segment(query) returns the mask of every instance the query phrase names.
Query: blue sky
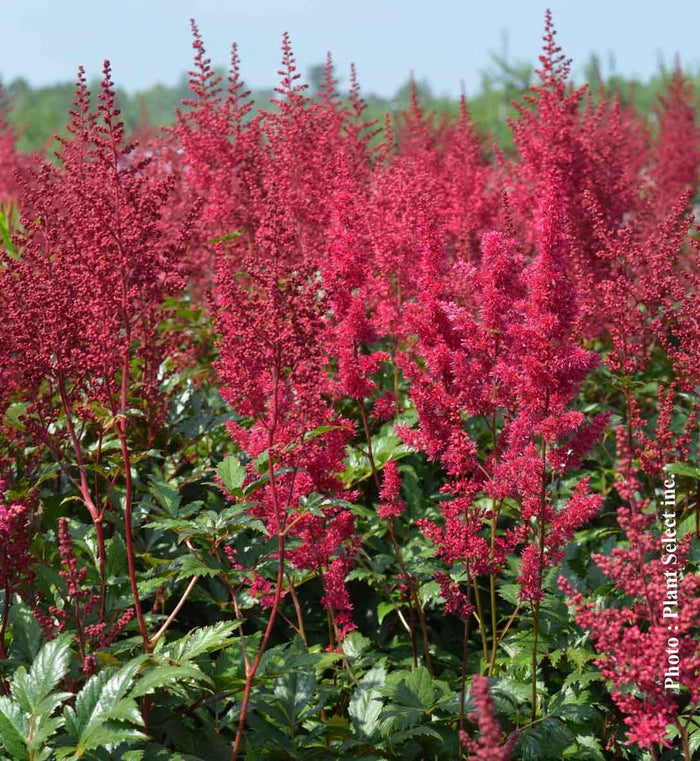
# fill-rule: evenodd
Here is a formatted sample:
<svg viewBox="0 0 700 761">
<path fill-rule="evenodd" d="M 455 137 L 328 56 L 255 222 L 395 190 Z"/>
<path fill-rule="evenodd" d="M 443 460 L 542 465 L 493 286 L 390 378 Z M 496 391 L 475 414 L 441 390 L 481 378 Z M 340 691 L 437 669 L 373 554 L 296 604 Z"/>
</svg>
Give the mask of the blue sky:
<svg viewBox="0 0 700 761">
<path fill-rule="evenodd" d="M 463 80 L 469 93 L 479 87 L 479 71 L 488 65 L 488 51 L 501 52 L 506 29 L 509 60 L 537 60 L 545 8 L 551 6 L 564 50 L 581 66 L 594 49 L 605 62 L 612 51 L 618 73 L 645 77 L 656 70 L 659 56 L 670 62 L 676 52 L 684 63 L 696 68 L 699 58 L 700 1 L 696 0 L 549 0 L 420 0 L 171 0 L 0 0 L 2 31 L 0 75 L 5 83 L 20 75 L 37 85 L 72 79 L 79 64 L 85 65 L 91 77 L 99 74 L 104 57 L 112 59 L 116 83 L 131 91 L 159 82 L 173 84 L 190 64 L 191 52 L 188 18 L 196 17 L 211 56 L 217 64 L 226 65 L 231 41 L 239 43 L 244 77 L 252 87 L 269 86 L 276 81 L 281 33 L 290 31 L 301 71 L 325 58 L 326 50 L 331 50 L 342 76 L 355 62 L 363 91 L 389 95 L 414 72 L 417 79 L 427 79 L 438 94 L 457 94 Z"/>
</svg>

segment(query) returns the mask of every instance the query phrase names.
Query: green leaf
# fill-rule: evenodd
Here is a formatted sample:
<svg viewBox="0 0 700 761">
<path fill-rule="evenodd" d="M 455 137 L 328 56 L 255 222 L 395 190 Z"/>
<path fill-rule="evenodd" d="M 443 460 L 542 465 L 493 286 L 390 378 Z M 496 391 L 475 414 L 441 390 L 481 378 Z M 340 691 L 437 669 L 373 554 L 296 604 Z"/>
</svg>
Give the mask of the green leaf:
<svg viewBox="0 0 700 761">
<path fill-rule="evenodd" d="M 20 706 L 12 702 L 7 696 L 0 696 L 0 740 L 5 750 L 10 754 L 11 758 L 17 761 L 24 761 L 29 758 L 25 739 L 29 732 L 29 723 L 24 715 Z"/>
<path fill-rule="evenodd" d="M 434 705 L 435 699 L 435 692 L 432 678 L 426 667 L 417 667 L 409 676 L 406 680 L 407 686 L 414 691 L 420 700 L 424 708 L 428 709 Z"/>
<path fill-rule="evenodd" d="M 232 632 L 240 626 L 240 621 L 229 621 L 225 622 L 218 622 L 214 625 L 200 628 L 194 630 L 184 637 L 167 646 L 167 653 L 171 659 L 177 661 L 190 660 L 200 655 L 218 650 L 230 645 L 233 641 Z"/>
<path fill-rule="evenodd" d="M 241 489 L 247 474 L 245 467 L 239 461 L 237 457 L 231 455 L 227 457 L 218 465 L 216 470 L 219 477 L 230 494 L 242 494 Z"/>
<path fill-rule="evenodd" d="M 586 761 L 604 761 L 605 757 L 602 745 L 599 739 L 592 735 L 576 736 L 576 743 L 575 754 L 570 757 L 577 759 L 583 759 Z"/>
<path fill-rule="evenodd" d="M 144 761 L 145 755 L 145 750 L 131 750 L 125 752 L 122 757 L 122 761 Z"/>
<path fill-rule="evenodd" d="M 106 576 L 108 580 L 114 579 L 120 576 L 125 576 L 127 573 L 127 555 L 124 541 L 120 533 L 115 533 L 114 537 L 109 541 L 107 556 Z"/>
<path fill-rule="evenodd" d="M 170 692 L 175 692 L 178 684 L 182 682 L 189 682 L 210 681 L 208 676 L 194 664 L 184 663 L 176 666 L 170 665 L 159 665 L 145 672 L 137 682 L 130 692 L 130 697 L 134 698 L 153 693 L 159 689 L 164 689 Z"/>
<path fill-rule="evenodd" d="M 23 431 L 25 428 L 22 418 L 27 408 L 28 404 L 27 402 L 15 402 L 8 406 L 5 413 L 5 422 L 15 429 Z"/>
<path fill-rule="evenodd" d="M 12 647 L 17 649 L 24 659 L 30 662 L 35 658 L 40 648 L 42 637 L 41 629 L 29 606 L 16 594 L 12 603 L 9 620 L 12 627 Z"/>
<path fill-rule="evenodd" d="M 304 442 L 308 441 L 324 434 L 330 431 L 338 430 L 342 430 L 344 426 L 332 425 L 323 425 L 315 429 L 304 434 L 303 439 Z"/>
<path fill-rule="evenodd" d="M 348 711 L 355 733 L 363 740 L 372 741 L 379 728 L 383 704 L 380 698 L 379 688 L 384 686 L 386 679 L 386 673 L 383 666 L 376 666 L 366 673 L 359 683 L 349 703 Z"/>
<path fill-rule="evenodd" d="M 426 709 L 433 707 L 435 700 L 435 692 L 430 674 L 425 667 L 417 667 L 406 677 L 403 683 L 407 689 L 406 691 L 400 683 L 397 687 L 395 697 L 396 700 L 404 705 Z"/>
<path fill-rule="evenodd" d="M 396 606 L 391 602 L 387 601 L 383 601 L 378 604 L 377 609 L 377 613 L 378 623 L 381 624 L 386 616 L 390 613 L 394 611 Z"/>
<path fill-rule="evenodd" d="M 432 602 L 441 600 L 440 587 L 436 581 L 432 580 L 421 585 L 418 590 L 421 603 L 425 606 Z"/>
<path fill-rule="evenodd" d="M 235 230 L 230 232 L 211 238 L 206 241 L 207 245 L 215 245 L 228 242 L 234 240 L 242 235 L 242 230 Z"/>
<path fill-rule="evenodd" d="M 358 659 L 362 654 L 370 645 L 370 640 L 362 635 L 358 632 L 352 632 L 343 640 L 342 647 L 343 652 L 348 659 Z"/>
<path fill-rule="evenodd" d="M 22 666 L 16 670 L 11 687 L 11 693 L 21 708 L 33 717 L 38 717 L 43 713 L 49 715 L 57 705 L 56 701 L 60 702 L 63 696 L 51 696 L 52 691 L 68 671 L 70 660 L 70 635 L 64 634 L 44 645 L 37 655 L 28 673 Z"/>
<path fill-rule="evenodd" d="M 2 247 L 7 255 L 11 258 L 17 260 L 21 260 L 21 251 L 16 247 L 13 237 L 12 231 L 20 228 L 19 217 L 19 213 L 15 206 L 8 207 L 0 207 L 0 240 L 2 243 Z"/>
<path fill-rule="evenodd" d="M 74 755 L 79 756 L 90 750 L 123 742 L 130 742 L 144 738 L 143 733 L 133 727 L 142 725 L 143 721 L 135 701 L 127 694 L 134 683 L 134 679 L 142 665 L 144 658 L 140 657 L 131 661 L 117 671 L 106 670 L 90 678 L 76 698 L 75 708 L 67 707 L 63 710 L 68 732 L 76 741 Z"/>
<path fill-rule="evenodd" d="M 395 746 L 408 741 L 420 738 L 429 738 L 444 742 L 444 737 L 439 734 L 436 730 L 428 726 L 418 726 L 409 728 L 402 731 L 392 732 L 390 736 L 391 745 Z"/>
<path fill-rule="evenodd" d="M 149 491 L 161 506 L 170 516 L 174 518 L 178 516 L 179 508 L 181 501 L 181 496 L 178 491 L 167 484 L 152 477 Z"/>
<path fill-rule="evenodd" d="M 689 734 L 689 744 L 691 755 L 691 757 L 695 757 L 695 755 L 700 748 L 700 727 L 696 725 L 693 731 L 692 729 Z"/>
<path fill-rule="evenodd" d="M 274 693 L 278 699 L 287 717 L 292 724 L 297 724 L 308 708 L 316 687 L 316 680 L 314 672 L 304 672 L 297 671 L 284 674 L 275 680 Z"/>
<path fill-rule="evenodd" d="M 663 470 L 668 473 L 690 477 L 696 479 L 700 479 L 700 468 L 691 465 L 686 463 L 678 462 L 670 463 L 664 466 Z"/>
<path fill-rule="evenodd" d="M 521 733 L 517 748 L 520 751 L 523 761 L 539 761 L 543 758 L 546 758 L 540 740 L 537 735 L 530 730 L 527 730 Z"/>
<path fill-rule="evenodd" d="M 502 584 L 498 586 L 497 593 L 501 597 L 507 602 L 513 605 L 517 605 L 518 601 L 518 594 L 520 590 L 520 586 L 517 584 Z"/>
<path fill-rule="evenodd" d="M 216 576 L 221 573 L 222 567 L 213 567 L 205 564 L 199 559 L 193 555 L 186 555 L 180 565 L 180 569 L 176 579 L 178 581 L 196 576 Z"/>
</svg>

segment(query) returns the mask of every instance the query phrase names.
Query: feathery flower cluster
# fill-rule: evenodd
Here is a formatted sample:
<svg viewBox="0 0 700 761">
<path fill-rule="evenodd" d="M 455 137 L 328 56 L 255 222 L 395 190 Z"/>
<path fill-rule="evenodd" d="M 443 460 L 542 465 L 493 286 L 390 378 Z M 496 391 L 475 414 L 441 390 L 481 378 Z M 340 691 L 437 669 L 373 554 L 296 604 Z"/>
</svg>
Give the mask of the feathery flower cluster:
<svg viewBox="0 0 700 761">
<path fill-rule="evenodd" d="M 488 679 L 477 674 L 473 680 L 471 694 L 476 711 L 471 719 L 479 724 L 480 735 L 477 741 L 472 740 L 463 729 L 460 733 L 460 741 L 475 761 L 509 761 L 518 739 L 517 732 L 510 735 L 503 744 L 502 739 L 502 729 L 495 715 L 495 703 L 489 691 L 489 684 Z"/>
<path fill-rule="evenodd" d="M 6 483 L 0 479 L 0 587 L 6 596 L 17 590 L 28 574 L 31 561 L 31 553 L 30 512 L 26 504 L 22 502 L 8 502 L 4 497 L 6 489 Z"/>
<path fill-rule="evenodd" d="M 101 441 L 115 428 L 125 446 L 128 408 L 138 410 L 145 422 L 146 449 L 168 412 L 160 391 L 162 363 L 169 347 L 158 331 L 159 308 L 166 296 L 179 292 L 184 285 L 181 257 L 191 219 L 185 219 L 175 242 L 161 228 L 161 212 L 167 205 L 172 179 L 154 179 L 146 170 L 147 160 L 134 160 L 132 147 L 125 141 L 109 65 L 106 61 L 96 111 L 92 107 L 83 70 L 79 73 L 67 136 L 61 138 L 56 163 L 37 157 L 21 177 L 18 193 L 22 230 L 15 238 L 21 257 L 3 251 L 0 257 L 0 358 L 9 382 L 0 389 L 0 410 L 19 392 L 28 403 L 24 417 L 29 437 L 47 448 L 71 481 L 76 484 L 97 531 L 102 568 L 105 564 L 102 522 L 114 484 L 88 484 L 84 434 L 90 430 Z"/>
<path fill-rule="evenodd" d="M 82 661 L 82 671 L 87 677 L 96 671 L 97 664 L 95 653 L 108 647 L 131 621 L 134 615 L 134 608 L 129 608 L 116 618 L 110 627 L 98 610 L 102 596 L 93 592 L 87 582 L 88 568 L 80 563 L 75 553 L 67 519 L 60 517 L 57 528 L 60 565 L 59 575 L 65 582 L 64 605 L 48 605 L 48 614 L 39 606 L 34 607 L 34 615 L 41 626 L 46 638 L 53 639 L 57 634 L 66 631 L 74 631 L 77 645 Z M 87 623 L 95 618 L 96 614 L 98 618 L 95 623 Z"/>
<path fill-rule="evenodd" d="M 405 366 L 412 382 L 411 395 L 419 415 L 419 431 L 404 431 L 405 440 L 441 462 L 449 478 L 443 490 L 449 497 L 443 504 L 444 528 L 423 520 L 420 525 L 436 545 L 438 557 L 467 570 L 467 576 L 495 575 L 518 544 L 525 543 L 521 573 L 522 597 L 533 601 L 541 598 L 542 572 L 561 558 L 561 550 L 576 529 L 588 521 L 601 505 L 600 498 L 587 493 L 588 481 L 581 481 L 563 510 L 556 511 L 547 490 L 552 471 L 573 470 L 594 444 L 608 417 L 602 416 L 585 425 L 584 415 L 568 408 L 585 377 L 599 361 L 595 355 L 580 348 L 574 337 L 576 314 L 575 293 L 566 276 L 569 248 L 564 211 L 554 190 L 558 183 L 553 175 L 547 193 L 539 204 L 537 256 L 527 265 L 516 241 L 496 232 L 483 237 L 481 262 L 478 267 L 457 263 L 454 274 L 457 291 L 465 292 L 469 283 L 474 305 L 456 300 L 455 294 L 424 291 L 414 316 L 418 352 L 426 368 Z M 501 508 L 514 500 L 520 505 L 521 524 L 513 529 L 497 531 Z M 482 449 L 469 433 L 468 420 L 480 421 L 488 431 L 488 444 Z M 490 525 L 490 542 L 482 533 Z"/>
<path fill-rule="evenodd" d="M 254 462 L 263 459 L 269 483 L 256 492 L 251 512 L 262 519 L 271 535 L 283 533 L 303 541 L 286 555 L 294 567 L 314 572 L 324 580 L 323 603 L 335 618 L 340 639 L 351 627 L 349 617 L 352 607 L 339 575 L 348 570 L 355 545 L 353 515 L 340 501 L 347 496 L 338 478 L 353 425 L 333 410 L 324 344 L 328 298 L 317 270 L 328 212 L 321 193 L 332 177 L 332 169 L 313 159 L 334 154 L 318 151 L 317 140 L 340 141 L 338 104 L 330 89 L 322 102 L 313 104 L 304 94 L 289 43 L 285 41 L 282 76 L 276 114 L 266 114 L 248 128 L 248 162 L 237 181 L 249 202 L 245 218 L 232 222 L 241 226 L 238 238 L 218 244 L 216 306 L 218 327 L 221 335 L 219 368 L 223 397 L 247 424 L 232 422 L 227 426 L 234 441 L 250 461 L 249 474 L 255 475 Z M 304 499 L 315 493 L 331 498 L 319 515 L 304 511 Z M 198 156 L 187 156 L 198 167 Z"/>
<path fill-rule="evenodd" d="M 46 380 L 69 403 L 96 401 L 106 404 L 118 394 L 119 373 L 134 343 L 140 366 L 138 383 L 145 398 L 154 396 L 155 375 L 160 358 L 155 352 L 154 314 L 164 297 L 183 286 L 177 247 L 163 245 L 159 211 L 168 203 L 169 182 L 151 183 L 140 165 L 130 160 L 131 147 L 124 142 L 109 66 L 106 62 L 97 112 L 92 111 L 84 74 L 79 72 L 68 137 L 62 138 L 56 164 L 37 159 L 21 181 L 19 197 L 23 230 L 18 242 L 23 251 L 20 261 L 3 260 L 2 285 L 3 356 L 12 357 L 13 371 L 21 376 L 22 387 L 39 401 L 41 383 Z"/>
</svg>

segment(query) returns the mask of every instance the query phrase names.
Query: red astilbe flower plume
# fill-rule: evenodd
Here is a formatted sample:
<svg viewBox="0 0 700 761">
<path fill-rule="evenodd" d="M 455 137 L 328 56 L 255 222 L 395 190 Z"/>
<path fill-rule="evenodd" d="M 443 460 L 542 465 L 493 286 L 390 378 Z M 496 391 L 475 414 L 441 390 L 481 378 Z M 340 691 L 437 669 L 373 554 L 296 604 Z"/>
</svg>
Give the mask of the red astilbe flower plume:
<svg viewBox="0 0 700 761">
<path fill-rule="evenodd" d="M 168 198 L 168 182 L 149 183 L 140 166 L 130 161 L 131 146 L 125 145 L 108 64 L 96 113 L 91 110 L 84 74 L 80 71 L 67 139 L 62 137 L 57 166 L 43 161 L 37 162 L 30 177 L 23 180 L 21 194 L 24 233 L 17 238 L 23 254 L 16 260 L 6 254 L 2 271 L 3 326 L 6 337 L 3 348 L 22 377 L 22 387 L 34 395 L 44 378 L 72 404 L 93 400 L 106 403 L 118 393 L 118 374 L 134 344 L 142 373 L 161 360 L 154 335 L 158 306 L 164 297 L 182 288 L 177 246 L 161 245 L 160 213 Z M 141 390 L 147 396 L 153 393 L 152 386 Z"/>
<path fill-rule="evenodd" d="M 223 397 L 248 424 L 233 423 L 228 426 L 233 439 L 250 460 L 264 455 L 273 471 L 269 484 L 257 492 L 251 511 L 262 519 L 272 535 L 288 530 L 289 536 L 301 539 L 301 544 L 283 555 L 297 568 L 312 571 L 322 578 L 325 591 L 323 601 L 333 617 L 339 639 L 352 628 L 350 601 L 341 582 L 355 552 L 353 515 L 337 500 L 316 514 L 304 511 L 304 499 L 314 492 L 336 498 L 346 496 L 338 476 L 353 426 L 335 412 L 329 400 L 334 394 L 326 371 L 329 363 L 328 308 L 340 298 L 333 284 L 326 292 L 319 272 L 327 243 L 334 171 L 343 142 L 340 124 L 346 117 L 334 95 L 329 65 L 322 100 L 311 103 L 300 84 L 289 40 L 285 35 L 277 111 L 260 118 L 261 140 L 244 174 L 245 192 L 252 202 L 239 239 L 218 246 L 216 303 L 218 327 L 221 335 L 219 368 Z M 306 435 L 327 425 L 331 428 L 312 438 Z"/>
<path fill-rule="evenodd" d="M 654 144 L 652 164 L 650 174 L 652 186 L 652 201 L 658 215 L 664 215 L 689 188 L 695 195 L 700 177 L 700 121 L 698 117 L 698 100 L 692 84 L 684 75 L 678 62 L 663 94 L 659 96 L 654 110 L 658 121 L 658 134 Z"/>
<path fill-rule="evenodd" d="M 279 85 L 272 100 L 273 108 L 255 113 L 242 80 L 237 52 L 234 46 L 226 93 L 206 54 L 201 37 L 194 23 L 195 66 L 190 75 L 190 87 L 194 96 L 184 102 L 174 132 L 182 147 L 188 185 L 194 194 L 203 198 L 202 238 L 229 238 L 236 233 L 250 239 L 265 221 L 259 214 L 272 206 L 273 201 L 264 195 L 269 192 L 278 193 L 278 230 L 288 236 L 287 249 L 290 256 L 322 264 L 325 260 L 333 181 L 337 170 L 337 155 L 342 146 L 353 172 L 363 163 L 368 167 L 368 146 L 372 127 L 361 119 L 364 109 L 354 77 L 349 104 L 344 105 L 337 92 L 331 59 L 327 60 L 321 91 L 317 100 L 306 94 L 307 86 L 301 82 L 288 34 L 283 38 L 283 58 Z M 212 254 L 202 251 L 202 267 Z M 276 176 L 274 185 L 267 183 L 271 176 Z"/>
<path fill-rule="evenodd" d="M 460 742 L 467 750 L 472 758 L 478 761 L 509 761 L 516 745 L 518 740 L 518 733 L 514 732 L 503 742 L 503 733 L 500 725 L 495 715 L 495 704 L 489 690 L 488 678 L 478 675 L 474 675 L 471 693 L 475 709 L 475 713 L 469 718 L 478 723 L 480 734 L 478 740 L 472 740 L 463 729 L 460 733 Z"/>
<path fill-rule="evenodd" d="M 22 501 L 9 501 L 5 495 L 7 484 L 0 478 L 0 589 L 5 597 L 0 624 L 0 659 L 6 658 L 5 635 L 9 620 L 11 595 L 21 591 L 31 572 L 29 566 L 32 561 L 30 511 L 28 505 Z"/>
<path fill-rule="evenodd" d="M 677 202 L 671 214 L 660 227 L 659 234 L 651 241 L 657 258 L 652 259 L 652 264 L 660 268 L 661 277 L 656 282 L 649 272 L 645 296 L 652 307 L 651 312 L 654 317 L 652 329 L 673 364 L 674 375 L 683 389 L 697 396 L 696 387 L 700 378 L 700 276 L 698 272 L 698 254 L 700 250 L 697 226 L 693 226 L 691 218 L 682 214 L 687 195 Z"/>
<path fill-rule="evenodd" d="M 221 336 L 219 370 L 222 381 L 222 396 L 240 416 L 254 421 L 248 426 L 230 422 L 229 430 L 234 441 L 252 461 L 266 453 L 272 469 L 288 468 L 290 472 L 272 477 L 269 485 L 256 492 L 253 513 L 262 518 L 272 536 L 284 530 L 294 517 L 292 534 L 305 542 L 288 554 L 295 566 L 322 573 L 353 533 L 352 515 L 337 507 L 324 508 L 323 515 L 296 515 L 303 497 L 312 493 L 343 495 L 342 486 L 334 474 L 342 469 L 344 447 L 351 429 L 334 411 L 322 395 L 327 384 L 323 351 L 320 341 L 323 335 L 323 301 L 313 268 L 285 263 L 282 250 L 266 238 L 266 229 L 251 254 L 240 249 L 219 258 L 217 279 L 218 325 Z M 323 426 L 335 427 L 322 435 L 307 440 L 305 435 Z"/>
<path fill-rule="evenodd" d="M 510 331 L 515 347 L 521 354 L 518 363 L 510 363 L 502 377 L 504 383 L 513 384 L 518 413 L 505 425 L 504 438 L 507 445 L 500 458 L 506 484 L 519 468 L 524 472 L 520 485 L 512 481 L 522 503 L 521 517 L 526 523 L 536 518 L 539 537 L 525 549 L 521 574 L 521 596 L 533 600 L 541 598 L 542 575 L 546 567 L 558 563 L 565 543 L 573 537 L 573 533 L 592 517 L 601 505 L 601 498 L 587 494 L 587 480 L 581 482 L 562 511 L 556 512 L 546 492 L 552 466 L 551 453 L 579 430 L 584 422 L 583 413 L 568 409 L 586 375 L 599 363 L 598 355 L 581 348 L 573 338 L 577 317 L 576 293 L 566 271 L 571 249 L 561 198 L 553 189 L 559 186 L 558 175 L 553 174 L 537 212 L 538 227 L 537 255 L 523 274 L 528 293 L 523 309 L 523 323 L 516 323 Z M 496 467 L 494 480 L 498 483 L 501 467 Z"/>
<path fill-rule="evenodd" d="M 456 293 L 473 293 L 464 304 L 425 290 L 411 320 L 419 340 L 416 349 L 426 367 L 405 363 L 405 372 L 412 382 L 411 395 L 419 415 L 418 431 L 403 431 L 406 441 L 441 463 L 448 477 L 443 490 L 448 497 L 442 505 L 444 527 L 423 520 L 420 525 L 436 547 L 437 556 L 450 567 L 460 567 L 475 575 L 498 575 L 508 553 L 525 541 L 521 579 L 521 595 L 530 600 L 540 600 L 543 571 L 560 560 L 563 547 L 600 506 L 600 499 L 588 493 L 588 481 L 582 481 L 561 509 L 555 508 L 547 488 L 554 469 L 575 469 L 608 420 L 606 415 L 585 426 L 585 415 L 569 408 L 583 380 L 599 360 L 596 354 L 580 348 L 574 337 L 577 314 L 575 292 L 567 276 L 569 244 L 556 176 L 552 176 L 538 211 L 537 255 L 528 265 L 515 241 L 495 232 L 484 235 L 480 266 L 456 266 L 453 279 Z M 520 504 L 521 524 L 514 526 L 497 525 L 504 500 Z M 488 428 L 490 443 L 481 451 L 469 433 L 468 422 Z M 490 542 L 484 534 L 488 526 Z"/>
<path fill-rule="evenodd" d="M 444 179 L 448 204 L 446 224 L 449 241 L 448 245 L 456 258 L 467 261 L 477 259 L 480 252 L 479 243 L 483 234 L 493 226 L 498 213 L 498 185 L 492 168 L 485 158 L 481 139 L 470 119 L 466 98 L 462 96 L 460 102 L 460 120 L 449 128 L 444 160 Z"/>
<path fill-rule="evenodd" d="M 275 90 L 274 109 L 260 113 L 261 143 L 256 160 L 259 174 L 251 211 L 250 223 L 256 228 L 266 223 L 264 217 L 273 202 L 272 198 L 259 199 L 259 193 L 277 193 L 277 233 L 286 236 L 285 244 L 288 257 L 321 267 L 327 255 L 334 183 L 342 154 L 349 163 L 351 172 L 360 177 L 369 170 L 366 128 L 361 119 L 361 110 L 351 104 L 351 108 L 344 106 L 336 92 L 330 59 L 326 67 L 321 100 L 312 100 L 307 93 L 307 86 L 301 82 L 289 38 L 286 34 L 283 40 L 283 55 L 279 86 Z M 264 216 L 256 214 L 259 207 Z M 275 175 L 274 184 L 268 181 Z"/>
<path fill-rule="evenodd" d="M 372 319 L 372 311 L 375 303 L 372 291 L 373 258 L 369 219 L 365 212 L 370 201 L 369 162 L 363 167 L 364 171 L 354 169 L 346 152 L 337 156 L 337 167 L 332 187 L 332 203 L 329 222 L 327 256 L 320 264 L 320 270 L 326 290 L 331 316 L 328 326 L 327 344 L 332 345 L 335 364 L 335 394 L 361 400 L 370 396 L 377 387 L 372 377 L 386 355 L 380 351 L 369 351 L 365 348 L 377 342 L 378 338 Z"/>
<path fill-rule="evenodd" d="M 409 327 L 404 314 L 404 306 L 416 300 L 423 285 L 431 287 L 444 276 L 447 261 L 446 211 L 449 206 L 444 178 L 442 153 L 434 144 L 429 121 L 418 111 L 411 122 L 411 137 L 405 150 L 395 145 L 396 137 L 387 119 L 381 151 L 375 163 L 372 180 L 371 201 L 368 212 L 372 251 L 372 267 L 374 276 L 372 313 L 375 331 L 379 337 L 390 337 L 395 345 L 407 338 Z"/>
<path fill-rule="evenodd" d="M 62 517 L 58 522 L 57 530 L 58 552 L 60 567 L 58 574 L 63 580 L 65 587 L 64 601 L 62 605 L 48 605 L 48 613 L 39 606 L 34 606 L 34 615 L 41 626 L 45 637 L 49 640 L 54 638 L 57 634 L 68 630 L 75 631 L 75 639 L 82 663 L 81 670 L 88 677 L 97 670 L 96 653 L 110 645 L 129 623 L 134 616 L 134 609 L 130 608 L 114 618 L 111 627 L 97 611 L 101 597 L 92 590 L 87 580 L 88 569 L 75 554 L 67 519 Z"/>
<path fill-rule="evenodd" d="M 608 335 L 610 347 L 605 362 L 614 373 L 630 376 L 643 371 L 647 366 L 656 343 L 660 343 L 674 361 L 676 373 L 682 378 L 689 379 L 686 349 L 692 350 L 695 339 L 695 329 L 687 330 L 687 325 L 693 325 L 697 286 L 693 260 L 694 246 L 687 244 L 692 219 L 687 215 L 687 194 L 674 202 L 658 222 L 645 216 L 621 228 L 607 240 L 605 251 L 600 254 L 611 262 L 611 271 L 607 279 L 600 284 L 600 300 L 608 319 Z"/>
<path fill-rule="evenodd" d="M 220 76 L 213 69 L 198 28 L 192 19 L 194 65 L 189 74 L 189 88 L 192 94 L 176 112 L 176 125 L 168 132 L 173 142 L 168 153 L 173 152 L 173 161 L 182 166 L 182 179 L 180 191 L 182 209 L 180 215 L 194 202 L 201 202 L 202 206 L 196 238 L 188 256 L 192 284 L 198 297 L 213 285 L 214 259 L 212 247 L 206 245 L 207 239 L 230 235 L 244 227 L 251 201 L 247 195 L 244 174 L 246 167 L 254 171 L 251 165 L 252 152 L 261 140 L 256 120 L 251 118 L 252 102 L 241 76 L 237 45 L 232 46 L 230 65 L 225 88 Z"/>
<path fill-rule="evenodd" d="M 557 44 L 551 14 L 548 10 L 538 83 L 524 98 L 524 104 L 514 103 L 519 115 L 511 124 L 514 143 L 519 155 L 517 160 L 504 166 L 516 221 L 528 234 L 528 242 L 533 246 L 537 235 L 535 209 L 549 181 L 549 174 L 554 171 L 558 177 L 560 194 L 570 232 L 569 267 L 575 281 L 578 300 L 578 324 L 585 334 L 599 334 L 606 329 L 605 313 L 600 307 L 596 285 L 606 279 L 611 265 L 598 254 L 605 247 L 606 235 L 612 234 L 628 214 L 634 213 L 639 205 L 640 172 L 643 164 L 638 155 L 631 156 L 631 148 L 644 145 L 638 123 L 631 119 L 618 103 L 604 100 L 594 107 L 589 97 L 586 108 L 582 107 L 587 87 L 573 89 L 569 83 L 570 63 Z"/>
<path fill-rule="evenodd" d="M 403 513 L 406 507 L 405 502 L 401 497 L 401 480 L 395 460 L 390 460 L 385 466 L 383 470 L 383 479 L 382 486 L 379 497 L 380 501 L 378 513 L 381 518 L 397 517 Z"/>
</svg>

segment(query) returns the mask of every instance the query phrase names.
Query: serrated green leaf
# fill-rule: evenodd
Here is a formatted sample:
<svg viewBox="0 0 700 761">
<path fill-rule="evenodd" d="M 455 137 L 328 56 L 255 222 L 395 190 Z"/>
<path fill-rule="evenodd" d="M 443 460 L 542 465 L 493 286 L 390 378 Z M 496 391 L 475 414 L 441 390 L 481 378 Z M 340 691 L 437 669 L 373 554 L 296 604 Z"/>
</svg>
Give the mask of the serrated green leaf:
<svg viewBox="0 0 700 761">
<path fill-rule="evenodd" d="M 530 729 L 521 733 L 517 746 L 519 752 L 523 761 L 540 761 L 544 756 L 543 751 L 543 747 L 540 740 Z"/>
<path fill-rule="evenodd" d="M 210 681 L 208 676 L 193 663 L 184 663 L 176 666 L 168 665 L 160 665 L 146 671 L 139 679 L 129 694 L 134 698 L 153 693 L 155 690 L 162 689 L 172 692 L 173 687 L 182 682 L 189 682 Z"/>
<path fill-rule="evenodd" d="M 12 758 L 18 761 L 24 761 L 29 758 L 26 740 L 29 730 L 29 722 L 25 717 L 20 706 L 14 703 L 4 696 L 0 696 L 0 739 L 2 745 Z"/>
<path fill-rule="evenodd" d="M 246 469 L 239 461 L 237 457 L 230 455 L 223 460 L 217 467 L 217 473 L 229 493 L 234 494 L 240 494 L 242 486 L 245 480 L 247 473 Z"/>
<path fill-rule="evenodd" d="M 12 627 L 12 638 L 11 642 L 12 648 L 18 650 L 24 659 L 31 662 L 36 656 L 40 648 L 42 637 L 41 629 L 29 606 L 17 595 L 13 599 L 9 621 Z"/>
<path fill-rule="evenodd" d="M 433 707 L 435 700 L 435 692 L 431 676 L 426 668 L 421 666 L 416 668 L 400 683 L 395 688 L 394 698 L 396 702 L 408 707 L 419 708 L 426 710 Z"/>
<path fill-rule="evenodd" d="M 67 673 L 70 661 L 70 635 L 64 634 L 45 644 L 36 656 L 28 673 L 22 668 L 16 669 L 11 688 L 12 695 L 26 712 L 35 717 L 39 715 L 42 702 L 46 700 L 58 683 Z"/>
<path fill-rule="evenodd" d="M 144 737 L 140 730 L 133 728 L 144 723 L 134 700 L 127 695 L 145 658 L 141 657 L 132 660 L 117 671 L 106 670 L 90 678 L 82 690 L 77 695 L 74 708 L 68 707 L 64 710 L 67 731 L 75 740 L 75 755 L 82 755 L 87 751 L 106 745 L 134 741 Z"/>
<path fill-rule="evenodd" d="M 178 517 L 179 508 L 181 501 L 181 496 L 178 491 L 167 484 L 152 477 L 149 490 L 156 500 L 167 513 L 173 518 Z"/>
<path fill-rule="evenodd" d="M 576 737 L 576 743 L 577 747 L 573 750 L 576 755 L 570 755 L 574 759 L 583 759 L 583 761 L 604 761 L 605 757 L 602 745 L 599 739 L 591 735 L 582 736 L 580 735 Z"/>
<path fill-rule="evenodd" d="M 169 657 L 176 661 L 190 660 L 205 653 L 209 653 L 223 648 L 232 643 L 232 632 L 240 626 L 240 621 L 222 621 L 210 626 L 200 628 L 194 630 L 184 637 L 168 645 L 166 651 Z"/>
<path fill-rule="evenodd" d="M 281 675 L 275 680 L 274 693 L 281 705 L 289 721 L 296 725 L 305 713 L 313 696 L 316 685 L 315 672 L 305 672 L 295 671 Z"/>
<path fill-rule="evenodd" d="M 344 640 L 342 644 L 342 649 L 345 656 L 349 659 L 358 659 L 370 645 L 370 640 L 358 632 L 351 632 Z"/>
<path fill-rule="evenodd" d="M 390 742 L 393 747 L 411 740 L 421 738 L 429 738 L 444 742 L 444 737 L 434 729 L 428 726 L 418 726 L 409 728 L 401 731 L 393 732 L 390 737 Z"/>
<path fill-rule="evenodd" d="M 219 575 L 223 569 L 219 566 L 212 566 L 204 564 L 201 560 L 193 555 L 188 555 L 184 557 L 175 581 L 179 581 L 196 576 L 204 576 L 211 577 Z"/>
<path fill-rule="evenodd" d="M 384 686 L 386 679 L 386 673 L 383 665 L 371 669 L 366 673 L 357 686 L 349 703 L 348 711 L 355 734 L 362 740 L 372 740 L 379 729 L 383 705 L 380 696 L 379 688 Z"/>
<path fill-rule="evenodd" d="M 690 477 L 694 479 L 700 478 L 700 468 L 691 465 L 687 463 L 679 462 L 672 463 L 669 463 L 664 466 L 663 470 L 668 473 Z"/>
</svg>

